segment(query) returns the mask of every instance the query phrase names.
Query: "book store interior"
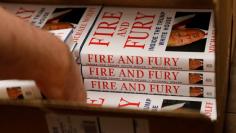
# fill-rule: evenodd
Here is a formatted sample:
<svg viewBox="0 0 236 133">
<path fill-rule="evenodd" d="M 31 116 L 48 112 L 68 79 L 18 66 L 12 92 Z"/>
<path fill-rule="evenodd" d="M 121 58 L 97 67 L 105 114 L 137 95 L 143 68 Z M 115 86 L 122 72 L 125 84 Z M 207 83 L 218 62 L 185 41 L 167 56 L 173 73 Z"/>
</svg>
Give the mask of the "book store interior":
<svg viewBox="0 0 236 133">
<path fill-rule="evenodd" d="M 127 133 L 168 133 L 173 132 L 190 133 L 236 133 L 236 59 L 236 5 L 236 1 L 230 0 L 125 0 L 0 0 L 0 109 L 0 132 L 5 133 Z"/>
</svg>

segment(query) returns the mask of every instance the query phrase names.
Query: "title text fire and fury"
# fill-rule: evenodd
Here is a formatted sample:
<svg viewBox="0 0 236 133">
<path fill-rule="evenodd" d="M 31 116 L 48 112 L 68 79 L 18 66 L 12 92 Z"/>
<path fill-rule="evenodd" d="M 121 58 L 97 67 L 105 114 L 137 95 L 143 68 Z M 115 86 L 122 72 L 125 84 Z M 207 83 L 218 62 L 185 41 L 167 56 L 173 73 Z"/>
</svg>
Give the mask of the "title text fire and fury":
<svg viewBox="0 0 236 133">
<path fill-rule="evenodd" d="M 135 21 L 132 26 L 131 29 L 128 34 L 129 34 L 126 41 L 123 45 L 124 48 L 139 48 L 144 49 L 145 45 L 145 41 L 149 36 L 149 32 L 151 29 L 153 25 L 153 21 L 155 17 L 155 15 L 145 14 L 139 11 L 138 10 L 135 19 Z M 89 44 L 87 45 L 98 45 L 107 47 L 114 44 L 109 41 L 113 36 L 118 27 L 118 25 L 122 16 L 123 13 L 121 12 L 104 12 L 102 18 L 101 16 L 101 21 L 98 25 L 95 32 L 93 33 L 93 37 L 91 38 Z M 108 38 L 107 40 L 105 39 Z"/>
<path fill-rule="evenodd" d="M 211 45 L 211 51 L 213 52 L 199 50 L 189 51 L 176 46 L 170 46 L 169 41 L 172 37 L 171 34 L 176 20 L 175 14 L 179 12 L 185 12 L 183 9 L 179 10 L 158 9 L 150 8 L 127 8 L 127 9 L 116 7 L 104 7 L 92 30 L 84 44 L 80 54 L 81 56 L 81 65 L 98 66 L 136 68 L 150 68 L 170 70 L 179 70 L 204 69 L 204 71 L 214 71 L 214 52 L 213 47 L 214 43 L 214 39 L 212 39 L 211 44 L 208 43 L 210 41 L 202 41 L 205 47 L 209 47 Z M 203 61 L 202 66 L 194 68 L 190 67 L 190 59 L 197 59 Z M 205 24 L 209 26 L 209 34 L 213 29 L 212 24 L 212 20 Z M 196 14 L 201 10 L 186 10 L 186 12 L 192 12 Z M 193 44 L 180 44 L 186 46 L 186 45 L 190 46 Z M 210 11 L 201 11 L 203 12 L 211 12 Z M 151 46 L 153 50 L 149 50 Z"/>
</svg>

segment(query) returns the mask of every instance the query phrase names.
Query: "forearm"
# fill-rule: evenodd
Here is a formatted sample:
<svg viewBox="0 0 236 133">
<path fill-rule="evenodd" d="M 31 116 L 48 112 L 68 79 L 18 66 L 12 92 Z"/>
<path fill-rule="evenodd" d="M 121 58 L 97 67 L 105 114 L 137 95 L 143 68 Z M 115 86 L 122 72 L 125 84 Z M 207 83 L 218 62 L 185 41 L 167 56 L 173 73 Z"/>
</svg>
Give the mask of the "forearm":
<svg viewBox="0 0 236 133">
<path fill-rule="evenodd" d="M 84 92 L 83 86 L 80 73 L 80 69 L 79 71 L 66 45 L 52 35 L 45 31 L 40 30 L 26 23 L 12 15 L 6 12 L 2 9 L 0 9 L 0 17 L 1 21 L 0 26 L 0 63 L 1 61 L 0 70 L 0 79 L 28 79 L 35 80 L 37 84 L 41 90 L 47 97 L 53 99 L 76 100 L 83 102 L 86 96 Z"/>
</svg>

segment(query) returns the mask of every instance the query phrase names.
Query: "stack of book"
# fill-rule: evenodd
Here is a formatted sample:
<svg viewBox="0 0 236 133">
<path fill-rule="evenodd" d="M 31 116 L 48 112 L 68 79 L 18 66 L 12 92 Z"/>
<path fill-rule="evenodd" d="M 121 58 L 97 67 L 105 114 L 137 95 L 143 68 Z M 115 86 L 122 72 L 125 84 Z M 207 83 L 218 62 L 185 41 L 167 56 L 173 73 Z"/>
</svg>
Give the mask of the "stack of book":
<svg viewBox="0 0 236 133">
<path fill-rule="evenodd" d="M 75 53 L 80 53 L 77 60 L 82 66 L 82 71 L 85 87 L 88 91 L 88 102 L 97 106 L 103 106 L 123 108 L 129 108 L 153 110 L 173 110 L 185 108 L 199 111 L 210 116 L 212 119 L 216 119 L 215 92 L 215 52 L 214 23 L 212 10 L 203 10 L 165 9 L 143 8 L 132 8 L 104 7 L 101 12 L 96 22 L 83 45 L 82 50 L 75 48 Z M 207 108 L 211 105 L 210 109 Z"/>
<path fill-rule="evenodd" d="M 67 44 L 74 55 L 78 65 L 81 65 L 84 84 L 87 91 L 87 103 L 93 106 L 99 106 L 148 110 L 171 110 L 188 109 L 197 111 L 209 116 L 212 120 L 216 120 L 215 85 L 215 45 L 214 16 L 212 10 L 180 9 L 135 8 L 109 7 L 103 7 L 100 13 L 101 6 L 59 6 L 8 4 L 0 4 L 19 17 L 31 23 L 36 27 L 48 30 Z M 13 84 L 8 81 L 0 81 L 1 97 L 13 99 L 21 98 L 26 99 L 40 98 L 39 91 L 35 91 L 35 85 L 32 80 L 25 83 L 17 84 L 18 80 Z M 17 90 L 16 95 L 9 95 L 10 90 Z M 32 84 L 32 89 L 28 86 Z"/>
</svg>

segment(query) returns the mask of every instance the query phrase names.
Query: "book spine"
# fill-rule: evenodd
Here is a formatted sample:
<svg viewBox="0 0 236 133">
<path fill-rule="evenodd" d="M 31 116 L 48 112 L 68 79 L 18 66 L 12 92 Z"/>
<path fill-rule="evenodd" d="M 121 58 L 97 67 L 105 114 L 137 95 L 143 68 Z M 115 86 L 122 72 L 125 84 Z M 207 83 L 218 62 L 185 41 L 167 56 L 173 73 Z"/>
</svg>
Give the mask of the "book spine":
<svg viewBox="0 0 236 133">
<path fill-rule="evenodd" d="M 100 12 L 101 8 L 100 6 L 88 6 L 86 11 L 85 12 L 83 16 L 78 24 L 78 25 L 73 33 L 73 37 L 72 40 L 74 44 L 77 44 L 74 47 L 73 53 L 75 57 L 76 58 L 80 58 L 80 51 L 82 47 L 83 42 L 86 40 L 87 36 L 92 28 L 93 28 L 94 24 L 95 21 Z"/>
<path fill-rule="evenodd" d="M 84 79 L 84 85 L 87 91 L 88 90 L 100 91 L 115 92 L 133 93 L 148 94 L 154 94 L 165 95 L 180 96 L 199 97 L 205 97 L 214 98 L 215 96 L 215 87 L 211 86 L 206 86 L 188 85 L 168 84 L 151 83 L 143 82 L 132 82 L 126 81 L 106 80 L 88 79 Z"/>
<path fill-rule="evenodd" d="M 137 82 L 152 82 L 156 83 L 175 84 L 188 84 L 205 85 L 214 86 L 215 84 L 215 73 L 213 72 L 205 72 L 185 71 L 175 71 L 165 70 L 145 69 L 125 68 L 104 67 L 90 66 L 82 66 L 82 73 L 84 78 L 91 79 L 113 80 L 121 80 Z"/>
<path fill-rule="evenodd" d="M 120 55 L 106 54 L 104 51 L 104 54 L 100 54 L 84 53 L 81 54 L 81 64 L 85 66 L 92 66 L 113 67 L 134 68 L 150 69 L 171 70 L 176 70 L 180 71 L 189 70 L 199 70 L 197 69 L 202 67 L 202 71 L 214 72 L 215 66 L 215 61 L 214 59 L 204 58 L 184 57 L 186 58 L 180 57 L 174 57 L 154 56 L 138 56 Z"/>
<path fill-rule="evenodd" d="M 202 113 L 209 117 L 213 120 L 216 120 L 216 103 L 215 99 L 205 98 L 182 97 L 170 96 L 147 95 L 139 94 L 116 93 L 99 92 L 89 91 L 88 91 L 87 94 L 87 103 L 91 105 L 91 106 L 102 107 L 107 107 L 125 109 L 145 110 L 149 110 L 160 111 L 160 110 L 167 111 L 185 109 L 191 110 Z"/>
<path fill-rule="evenodd" d="M 35 81 L 28 81 L 10 80 L 1 80 L 0 83 L 0 99 L 14 99 L 12 100 L 21 99 L 42 99 L 43 97 L 40 92 L 38 88 L 36 86 L 34 82 Z"/>
</svg>

